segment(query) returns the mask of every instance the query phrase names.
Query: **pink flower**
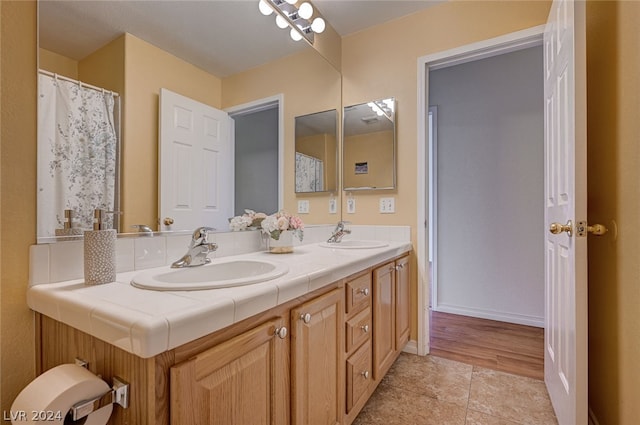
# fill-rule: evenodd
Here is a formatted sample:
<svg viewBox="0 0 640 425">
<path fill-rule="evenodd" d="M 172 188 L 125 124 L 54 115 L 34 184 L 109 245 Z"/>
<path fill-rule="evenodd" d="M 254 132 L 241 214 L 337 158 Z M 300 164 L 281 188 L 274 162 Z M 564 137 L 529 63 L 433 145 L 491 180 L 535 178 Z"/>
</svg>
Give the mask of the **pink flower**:
<svg viewBox="0 0 640 425">
<path fill-rule="evenodd" d="M 290 224 L 293 229 L 303 229 L 304 227 L 303 221 L 300 218 L 296 216 L 292 216 L 290 219 Z"/>
</svg>

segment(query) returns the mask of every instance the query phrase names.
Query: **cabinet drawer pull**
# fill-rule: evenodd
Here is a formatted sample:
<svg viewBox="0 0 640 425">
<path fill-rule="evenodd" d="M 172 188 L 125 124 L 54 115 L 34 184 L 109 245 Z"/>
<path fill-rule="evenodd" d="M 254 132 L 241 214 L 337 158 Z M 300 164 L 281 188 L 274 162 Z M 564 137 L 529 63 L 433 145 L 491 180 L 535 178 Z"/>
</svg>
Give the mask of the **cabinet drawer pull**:
<svg viewBox="0 0 640 425">
<path fill-rule="evenodd" d="M 368 290 L 370 289 L 365 287 L 358 290 L 357 293 L 360 293 L 364 295 L 365 296 L 369 296 L 370 291 Z"/>
<path fill-rule="evenodd" d="M 369 371 L 365 371 L 360 374 L 366 379 L 369 379 L 370 374 Z"/>
<path fill-rule="evenodd" d="M 364 333 L 368 333 L 369 331 L 369 325 L 364 325 L 362 326 L 361 327 L 361 328 Z"/>
<path fill-rule="evenodd" d="M 309 313 L 305 313 L 307 314 L 302 314 L 300 315 L 300 319 L 306 324 L 310 323 L 311 319 L 311 314 Z"/>
<path fill-rule="evenodd" d="M 277 336 L 282 339 L 286 338 L 288 332 L 287 328 L 283 326 L 275 329 L 274 336 Z"/>
</svg>

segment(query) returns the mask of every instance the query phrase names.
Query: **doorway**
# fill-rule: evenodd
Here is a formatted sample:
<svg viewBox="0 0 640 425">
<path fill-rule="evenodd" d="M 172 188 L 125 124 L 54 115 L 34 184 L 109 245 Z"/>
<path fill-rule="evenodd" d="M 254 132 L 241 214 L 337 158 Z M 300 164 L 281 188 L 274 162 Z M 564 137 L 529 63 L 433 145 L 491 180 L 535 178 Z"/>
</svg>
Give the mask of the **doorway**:
<svg viewBox="0 0 640 425">
<path fill-rule="evenodd" d="M 428 121 L 429 113 L 429 72 L 449 67 L 479 60 L 540 45 L 545 26 L 540 26 L 454 49 L 418 58 L 418 87 L 420 95 L 418 99 L 418 110 L 421 117 L 418 121 L 418 179 L 417 183 L 418 215 L 417 230 L 418 296 L 418 340 L 417 353 L 423 355 L 429 353 L 430 303 L 432 298 L 430 289 L 431 277 L 431 258 L 437 255 L 437 246 L 430 246 L 434 236 L 435 226 L 430 226 L 433 219 L 437 222 L 437 217 L 429 216 L 436 210 L 431 208 L 430 198 L 437 192 L 437 187 L 431 186 L 434 158 L 430 156 L 429 133 L 438 134 L 437 127 L 431 131 Z M 441 120 L 442 111 L 438 109 L 436 114 L 431 116 Z M 473 213 L 471 210 L 466 221 L 474 221 Z"/>
<path fill-rule="evenodd" d="M 282 194 L 283 145 L 282 116 L 282 95 L 276 96 L 237 106 L 226 110 L 234 122 L 233 126 L 234 142 L 234 173 L 235 181 L 234 204 L 234 215 L 242 215 L 246 209 L 269 214 L 276 212 L 282 208 L 283 199 Z"/>
<path fill-rule="evenodd" d="M 540 244 L 539 230 L 543 227 L 544 211 L 540 201 L 544 197 L 543 176 L 544 132 L 542 60 L 542 46 L 538 45 L 429 71 L 429 102 L 435 137 L 431 141 L 432 177 L 430 240 L 432 263 L 431 308 L 435 311 L 539 327 L 544 327 L 544 259 Z"/>
</svg>

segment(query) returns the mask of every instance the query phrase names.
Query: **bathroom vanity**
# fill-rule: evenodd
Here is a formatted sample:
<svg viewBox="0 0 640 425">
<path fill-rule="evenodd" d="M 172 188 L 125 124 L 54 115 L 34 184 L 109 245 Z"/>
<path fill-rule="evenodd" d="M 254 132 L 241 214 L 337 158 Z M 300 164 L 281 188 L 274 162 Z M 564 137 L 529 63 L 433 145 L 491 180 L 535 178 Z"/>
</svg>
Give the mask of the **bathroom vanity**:
<svg viewBox="0 0 640 425">
<path fill-rule="evenodd" d="M 297 247 L 294 254 L 275 256 L 290 267 L 289 273 L 269 281 L 241 287 L 198 291 L 149 291 L 128 285 L 133 273 L 119 273 L 116 282 L 98 287 L 87 287 L 77 280 L 29 287 L 29 305 L 37 311 L 38 373 L 79 358 L 87 362 L 90 370 L 109 382 L 114 375 L 131 383 L 129 409 L 115 408 L 110 423 L 119 425 L 258 424 L 351 424 L 409 339 L 410 317 L 410 242 L 389 242 L 385 247 L 370 249 L 333 249 L 314 244 Z M 142 299 L 172 299 L 168 304 L 159 305 L 157 314 L 145 322 L 135 308 L 136 296 Z M 123 305 L 105 309 L 103 296 L 107 293 L 114 299 L 121 297 Z M 270 254 L 259 252 L 239 257 L 264 258 Z M 131 343 L 117 339 L 129 331 Z M 197 302 L 184 306 L 177 305 L 186 298 Z M 232 298 L 232 308 L 227 310 L 226 298 Z M 88 310 L 89 324 L 81 322 Z"/>
</svg>

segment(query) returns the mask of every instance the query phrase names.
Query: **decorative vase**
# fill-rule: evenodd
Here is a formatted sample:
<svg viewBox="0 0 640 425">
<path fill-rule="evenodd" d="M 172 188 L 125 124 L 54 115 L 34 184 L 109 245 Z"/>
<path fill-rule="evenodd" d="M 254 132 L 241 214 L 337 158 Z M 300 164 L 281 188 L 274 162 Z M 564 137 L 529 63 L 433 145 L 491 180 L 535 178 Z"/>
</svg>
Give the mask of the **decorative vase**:
<svg viewBox="0 0 640 425">
<path fill-rule="evenodd" d="M 293 251 L 293 231 L 281 231 L 280 235 L 278 240 L 271 238 L 268 239 L 268 251 L 275 254 L 292 253 Z"/>
</svg>

